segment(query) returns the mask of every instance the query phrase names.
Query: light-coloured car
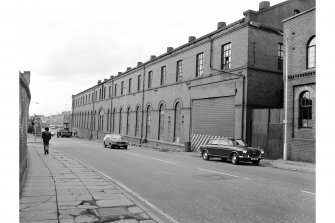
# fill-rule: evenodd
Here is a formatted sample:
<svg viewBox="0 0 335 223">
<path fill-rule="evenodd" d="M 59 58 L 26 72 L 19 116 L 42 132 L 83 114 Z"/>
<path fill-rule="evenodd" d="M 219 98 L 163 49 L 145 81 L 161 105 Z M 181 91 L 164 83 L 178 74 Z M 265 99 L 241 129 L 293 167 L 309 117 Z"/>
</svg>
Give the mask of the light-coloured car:
<svg viewBox="0 0 335 223">
<path fill-rule="evenodd" d="M 110 146 L 108 147 L 113 148 L 120 148 L 127 149 L 129 142 L 127 140 L 123 139 L 121 135 L 117 134 L 108 134 L 104 137 L 103 141 L 104 147 Z"/>
</svg>

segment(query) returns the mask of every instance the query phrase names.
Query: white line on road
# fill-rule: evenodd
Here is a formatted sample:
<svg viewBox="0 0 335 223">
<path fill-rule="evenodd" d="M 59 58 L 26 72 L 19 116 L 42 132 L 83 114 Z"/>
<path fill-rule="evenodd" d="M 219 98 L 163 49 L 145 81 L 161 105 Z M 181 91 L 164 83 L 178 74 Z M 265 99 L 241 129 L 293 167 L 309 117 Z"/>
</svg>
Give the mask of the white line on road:
<svg viewBox="0 0 335 223">
<path fill-rule="evenodd" d="M 310 194 L 315 195 L 315 193 L 301 190 L 302 193 L 306 193 Z"/>
<path fill-rule="evenodd" d="M 249 178 L 245 178 L 238 176 L 233 175 L 220 172 L 218 172 L 210 170 L 199 168 L 197 168 L 203 171 L 205 171 L 219 174 L 223 175 L 232 176 L 230 177 L 240 178 L 248 180 L 251 180 Z"/>
<path fill-rule="evenodd" d="M 169 161 L 159 159 L 155 158 L 150 158 L 156 160 L 163 162 L 169 163 L 172 164 L 176 164 L 176 163 Z"/>
<path fill-rule="evenodd" d="M 131 155 L 140 156 L 142 155 L 126 152 L 124 152 Z"/>
</svg>

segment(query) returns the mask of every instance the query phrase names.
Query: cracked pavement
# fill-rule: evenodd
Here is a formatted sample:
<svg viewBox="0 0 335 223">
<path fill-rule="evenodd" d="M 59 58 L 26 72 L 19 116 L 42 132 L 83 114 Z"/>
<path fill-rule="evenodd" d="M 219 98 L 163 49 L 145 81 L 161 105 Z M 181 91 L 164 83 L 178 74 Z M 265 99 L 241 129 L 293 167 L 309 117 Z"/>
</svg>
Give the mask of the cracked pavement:
<svg viewBox="0 0 335 223">
<path fill-rule="evenodd" d="M 151 223 L 160 222 L 132 201 L 129 196 L 120 190 L 108 179 L 81 163 L 71 158 L 56 150 L 51 150 L 49 155 L 44 155 L 42 143 L 28 144 L 28 176 L 20 198 L 20 222 L 25 223 L 83 223 L 88 222 L 92 223 L 107 222 L 140 223 Z"/>
</svg>

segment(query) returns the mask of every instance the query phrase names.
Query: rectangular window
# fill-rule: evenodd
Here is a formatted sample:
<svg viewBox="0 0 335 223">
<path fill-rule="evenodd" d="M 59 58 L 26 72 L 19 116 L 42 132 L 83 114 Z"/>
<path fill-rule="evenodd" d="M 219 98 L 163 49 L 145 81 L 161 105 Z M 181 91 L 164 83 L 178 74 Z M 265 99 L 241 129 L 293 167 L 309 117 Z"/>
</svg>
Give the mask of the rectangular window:
<svg viewBox="0 0 335 223">
<path fill-rule="evenodd" d="M 162 66 L 164 67 L 161 67 L 161 80 L 160 84 L 163 85 L 165 84 L 166 78 L 166 66 Z"/>
<path fill-rule="evenodd" d="M 184 61 L 181 60 L 177 61 L 177 66 L 176 77 L 176 81 L 177 81 L 181 80 L 182 76 L 183 62 Z"/>
<path fill-rule="evenodd" d="M 89 96 L 88 102 L 90 103 L 91 98 L 90 97 L 90 93 Z"/>
<path fill-rule="evenodd" d="M 109 98 L 111 98 L 111 86 L 109 86 Z"/>
<path fill-rule="evenodd" d="M 283 51 L 284 53 L 283 48 L 283 43 L 278 43 L 278 70 L 283 70 Z"/>
<path fill-rule="evenodd" d="M 114 87 L 114 96 L 118 95 L 117 94 L 117 84 L 115 84 Z"/>
<path fill-rule="evenodd" d="M 151 70 L 148 74 L 148 88 L 149 90 L 152 86 L 152 83 L 153 73 Z"/>
<path fill-rule="evenodd" d="M 103 99 L 106 99 L 106 87 L 104 87 L 103 94 Z"/>
<path fill-rule="evenodd" d="M 222 45 L 221 54 L 221 68 L 222 70 L 226 70 L 231 68 L 231 43 L 227 43 L 229 44 Z"/>
<path fill-rule="evenodd" d="M 199 53 L 201 54 L 197 54 L 196 57 L 196 77 L 201 76 L 203 75 L 204 61 L 204 53 Z"/>
<path fill-rule="evenodd" d="M 132 78 L 129 79 L 128 89 L 128 93 L 131 93 L 132 82 Z"/>
<path fill-rule="evenodd" d="M 138 79 L 137 90 L 140 91 L 141 89 L 141 75 L 138 75 Z"/>
<path fill-rule="evenodd" d="M 125 94 L 124 93 L 124 81 L 122 81 L 121 84 L 121 95 Z"/>
</svg>

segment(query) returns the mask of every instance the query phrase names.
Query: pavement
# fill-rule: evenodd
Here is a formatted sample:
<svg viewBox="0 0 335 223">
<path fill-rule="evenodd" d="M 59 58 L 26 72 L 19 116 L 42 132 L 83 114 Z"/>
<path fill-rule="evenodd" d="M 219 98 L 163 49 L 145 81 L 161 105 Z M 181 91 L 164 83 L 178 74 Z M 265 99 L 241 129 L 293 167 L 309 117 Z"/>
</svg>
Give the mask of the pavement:
<svg viewBox="0 0 335 223">
<path fill-rule="evenodd" d="M 87 222 L 96 223 L 100 222 L 145 223 L 164 222 L 137 202 L 114 183 L 98 172 L 73 158 L 51 148 L 49 155 L 44 155 L 43 146 L 41 139 L 37 137 L 36 142 L 31 135 L 28 138 L 28 176 L 20 197 L 20 222 L 25 223 L 82 223 Z"/>
<path fill-rule="evenodd" d="M 77 160 L 51 148 L 49 155 L 44 155 L 43 144 L 41 138 L 28 134 L 28 176 L 20 197 L 20 222 L 25 223 L 82 223 L 87 222 L 96 223 L 101 222 L 146 223 L 163 222 L 162 220 L 139 203 L 113 182 L 102 174 Z M 315 164 L 301 162 L 282 160 L 269 160 L 265 159 L 261 161 L 261 165 L 267 167 L 283 169 L 290 171 L 299 171 L 309 173 L 315 173 Z"/>
</svg>

